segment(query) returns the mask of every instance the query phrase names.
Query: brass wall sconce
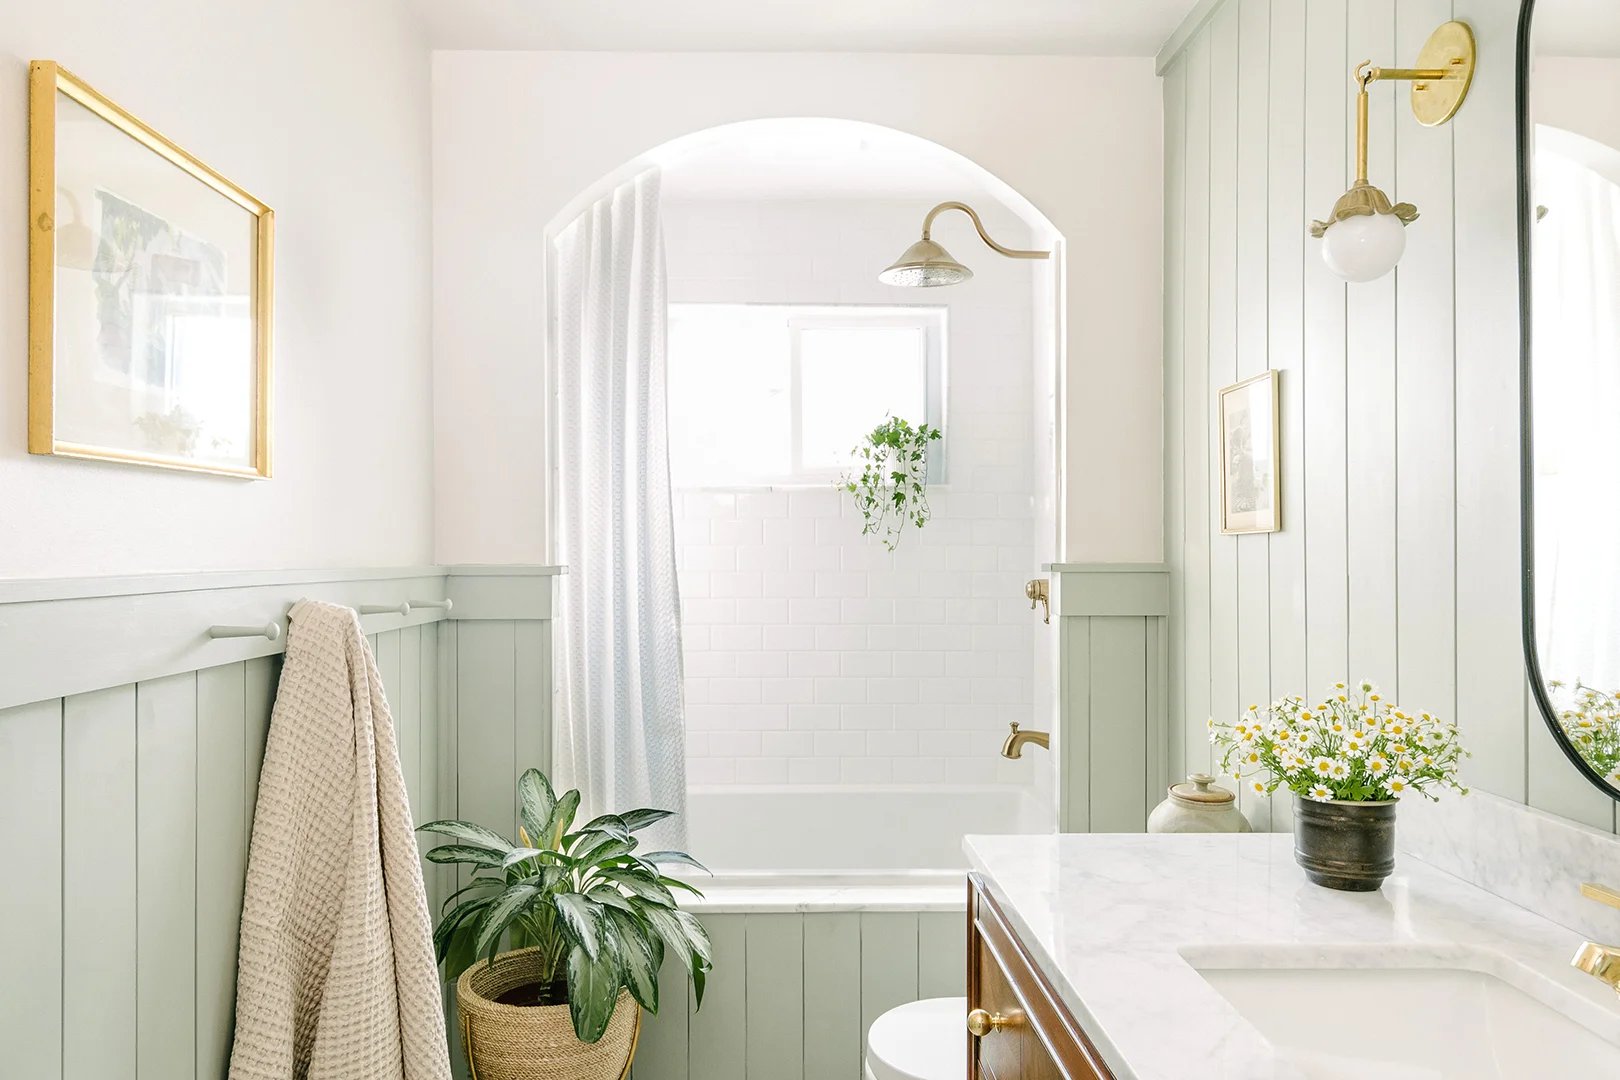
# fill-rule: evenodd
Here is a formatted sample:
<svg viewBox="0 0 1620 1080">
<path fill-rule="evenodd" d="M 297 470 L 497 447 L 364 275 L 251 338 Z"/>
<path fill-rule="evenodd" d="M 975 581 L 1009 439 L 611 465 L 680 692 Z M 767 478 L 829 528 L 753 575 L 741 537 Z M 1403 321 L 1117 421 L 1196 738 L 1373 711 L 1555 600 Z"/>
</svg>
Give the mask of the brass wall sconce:
<svg viewBox="0 0 1620 1080">
<path fill-rule="evenodd" d="M 1417 208 L 1410 203 L 1394 203 L 1367 179 L 1369 86 L 1378 81 L 1412 81 L 1411 106 L 1418 123 L 1430 128 L 1444 124 L 1454 116 L 1466 98 L 1475 69 L 1475 41 L 1470 26 L 1457 20 L 1438 26 L 1422 48 L 1415 68 L 1381 68 L 1364 61 L 1356 67 L 1354 77 L 1357 87 L 1356 181 L 1335 204 L 1327 221 L 1312 221 L 1310 235 L 1322 239 L 1322 257 L 1335 274 L 1351 282 L 1371 281 L 1391 272 L 1405 250 L 1405 227 L 1418 217 Z"/>
<path fill-rule="evenodd" d="M 967 214 L 984 243 L 1002 256 L 1018 259 L 1048 259 L 1051 252 L 1013 249 L 1000 245 L 988 235 L 977 213 L 966 204 L 958 201 L 948 201 L 935 206 L 925 217 L 920 240 L 908 247 L 896 261 L 879 274 L 879 282 L 902 287 L 936 287 L 957 284 L 973 277 L 970 269 L 956 260 L 940 245 L 931 239 L 931 228 L 937 216 L 948 210 L 959 210 Z"/>
</svg>

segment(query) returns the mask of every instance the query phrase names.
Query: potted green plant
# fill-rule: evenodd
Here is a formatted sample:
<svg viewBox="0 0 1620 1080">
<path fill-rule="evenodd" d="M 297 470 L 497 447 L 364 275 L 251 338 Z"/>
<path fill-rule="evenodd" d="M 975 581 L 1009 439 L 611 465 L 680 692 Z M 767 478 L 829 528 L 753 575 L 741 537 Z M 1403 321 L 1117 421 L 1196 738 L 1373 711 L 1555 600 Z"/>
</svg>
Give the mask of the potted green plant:
<svg viewBox="0 0 1620 1080">
<path fill-rule="evenodd" d="M 672 815 L 669 810 L 645 809 L 602 815 L 575 829 L 572 825 L 581 800 L 578 790 L 556 796 L 546 776 L 531 768 L 518 779 L 520 823 L 517 843 L 475 823 L 457 820 L 434 821 L 419 828 L 453 840 L 426 853 L 428 861 L 463 866 L 469 875 L 446 901 L 434 937 L 437 958 L 456 985 L 462 1039 L 478 1080 L 616 1080 L 628 1074 L 643 1010 L 657 1014 L 658 973 L 666 957 L 684 966 L 699 1005 L 712 960 L 710 941 L 697 919 L 677 905 L 675 890 L 701 895 L 695 888 L 663 873 L 662 865 L 679 864 L 704 869 L 693 857 L 678 851 L 638 852 L 637 832 Z"/>
<path fill-rule="evenodd" d="M 877 535 L 890 552 L 896 549 L 901 532 L 909 524 L 921 529 L 932 515 L 926 495 L 928 446 L 941 438 L 940 430 L 925 423 L 914 426 L 908 421 L 890 416 L 851 450 L 851 467 L 840 481 L 840 487 L 851 494 L 864 520 L 862 535 Z"/>
<path fill-rule="evenodd" d="M 1253 704 L 1235 724 L 1210 720 L 1211 741 L 1221 750 L 1221 768 L 1255 794 L 1267 797 L 1283 786 L 1294 794 L 1295 858 L 1314 884 L 1352 891 L 1375 891 L 1393 870 L 1395 814 L 1399 799 L 1414 792 L 1433 801 L 1435 790 L 1449 788 L 1468 794 L 1457 778 L 1460 760 L 1466 756 L 1456 726 L 1423 711 L 1413 716 L 1384 699 L 1371 683 L 1363 681 L 1353 690 L 1338 682 L 1316 705 L 1297 695 L 1283 698 L 1264 710 Z"/>
</svg>

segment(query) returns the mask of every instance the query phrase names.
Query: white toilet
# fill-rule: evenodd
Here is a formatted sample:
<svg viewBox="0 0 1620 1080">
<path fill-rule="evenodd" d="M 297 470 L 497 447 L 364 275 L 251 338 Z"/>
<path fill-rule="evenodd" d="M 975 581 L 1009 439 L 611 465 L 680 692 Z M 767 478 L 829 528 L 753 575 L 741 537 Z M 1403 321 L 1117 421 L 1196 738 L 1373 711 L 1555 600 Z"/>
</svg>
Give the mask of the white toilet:
<svg viewBox="0 0 1620 1080">
<path fill-rule="evenodd" d="M 899 1006 L 886 1012 L 874 1021 L 868 1033 L 864 1080 L 962 1080 L 967 1074 L 965 1018 L 967 1014 L 966 997 L 928 999 Z"/>
</svg>

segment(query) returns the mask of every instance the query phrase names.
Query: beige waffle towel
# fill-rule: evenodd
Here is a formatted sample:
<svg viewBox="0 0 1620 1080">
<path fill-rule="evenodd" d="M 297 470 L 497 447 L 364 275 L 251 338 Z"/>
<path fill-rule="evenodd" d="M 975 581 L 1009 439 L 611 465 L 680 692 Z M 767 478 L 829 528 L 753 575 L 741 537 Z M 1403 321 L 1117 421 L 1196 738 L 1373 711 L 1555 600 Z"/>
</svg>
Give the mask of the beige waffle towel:
<svg viewBox="0 0 1620 1080">
<path fill-rule="evenodd" d="M 240 939 L 235 1035 L 230 1080 L 440 1080 L 450 1077 L 439 983 L 419 859 L 392 723 L 377 667 L 352 609 L 303 600 L 292 608 L 285 662 L 272 715 L 253 826 Z"/>
</svg>

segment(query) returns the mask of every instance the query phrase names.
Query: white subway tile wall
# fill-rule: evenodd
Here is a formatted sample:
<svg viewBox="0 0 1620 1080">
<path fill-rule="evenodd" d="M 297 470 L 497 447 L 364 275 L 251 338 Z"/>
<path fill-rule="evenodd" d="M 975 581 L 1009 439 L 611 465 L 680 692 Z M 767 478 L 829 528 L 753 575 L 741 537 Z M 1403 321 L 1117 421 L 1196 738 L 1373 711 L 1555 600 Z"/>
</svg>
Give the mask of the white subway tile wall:
<svg viewBox="0 0 1620 1080">
<path fill-rule="evenodd" d="M 1034 461 L 1032 275 L 1028 264 L 1000 258 L 981 245 L 964 217 L 947 214 L 934 236 L 977 271 L 972 281 L 949 289 L 900 290 L 877 283 L 876 273 L 913 239 L 932 201 L 818 200 L 756 202 L 672 201 L 664 208 L 670 300 L 676 302 L 835 304 L 940 304 L 948 307 L 945 481 L 929 490 L 933 517 L 925 530 L 907 530 L 894 554 L 861 533 L 860 517 L 841 492 L 825 488 L 678 491 L 677 542 L 684 623 L 689 779 L 693 784 L 1032 784 L 1035 769 L 997 754 L 1010 721 L 1029 722 L 1033 711 L 1036 617 L 1023 597 L 1023 582 L 1037 574 L 1031 478 Z M 981 207 L 992 235 L 1015 247 L 1030 242 L 1026 228 L 989 203 Z"/>
</svg>

